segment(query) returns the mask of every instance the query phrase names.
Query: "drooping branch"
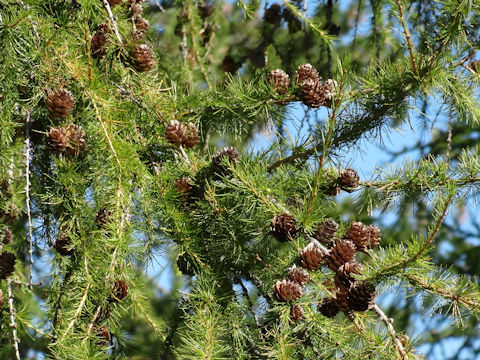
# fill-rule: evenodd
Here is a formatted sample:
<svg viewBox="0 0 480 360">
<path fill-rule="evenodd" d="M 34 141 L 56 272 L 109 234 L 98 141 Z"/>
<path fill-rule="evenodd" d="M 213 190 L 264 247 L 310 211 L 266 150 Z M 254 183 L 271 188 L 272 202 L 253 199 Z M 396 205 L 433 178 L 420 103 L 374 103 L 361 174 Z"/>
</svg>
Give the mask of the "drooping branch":
<svg viewBox="0 0 480 360">
<path fill-rule="evenodd" d="M 29 289 L 32 290 L 33 272 L 33 266 L 34 262 L 33 255 L 33 227 L 31 215 L 30 198 L 30 169 L 31 151 L 32 151 L 30 143 L 30 125 L 31 115 L 30 111 L 27 111 L 27 115 L 25 123 L 25 148 L 24 152 L 25 158 L 25 174 L 26 182 L 25 186 L 26 204 L 27 217 L 28 235 L 28 240 L 29 246 L 28 250 L 29 256 L 29 264 L 28 268 L 29 274 Z"/>
<path fill-rule="evenodd" d="M 7 283 L 8 299 L 10 318 L 10 326 L 12 330 L 13 345 L 15 350 L 15 355 L 17 360 L 20 360 L 19 345 L 20 341 L 17 334 L 16 313 L 13 302 L 14 301 L 14 297 L 11 286 L 12 282 L 11 278 L 7 278 Z"/>
</svg>

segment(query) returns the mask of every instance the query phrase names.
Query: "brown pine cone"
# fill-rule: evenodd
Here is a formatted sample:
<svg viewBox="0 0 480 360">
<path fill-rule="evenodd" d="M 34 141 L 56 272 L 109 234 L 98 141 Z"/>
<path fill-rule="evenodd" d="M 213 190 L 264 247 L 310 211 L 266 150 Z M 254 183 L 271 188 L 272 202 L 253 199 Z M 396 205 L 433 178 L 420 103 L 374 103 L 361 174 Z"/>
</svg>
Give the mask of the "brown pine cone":
<svg viewBox="0 0 480 360">
<path fill-rule="evenodd" d="M 111 32 L 108 23 L 101 23 L 97 28 L 92 37 L 91 42 L 91 53 L 94 58 L 104 58 L 107 52 L 106 45 L 109 40 L 107 34 Z"/>
<path fill-rule="evenodd" d="M 5 279 L 10 276 L 12 275 L 15 270 L 16 257 L 13 253 L 7 252 L 2 252 L 0 255 L 0 279 Z"/>
<path fill-rule="evenodd" d="M 135 2 L 132 2 L 129 8 L 129 13 L 131 17 L 139 16 L 142 14 L 143 10 L 142 6 L 139 4 Z"/>
<path fill-rule="evenodd" d="M 349 289 L 351 285 L 355 280 L 351 274 L 361 274 L 364 269 L 362 264 L 355 261 L 351 261 L 344 264 L 344 265 L 340 266 L 334 279 L 337 288 L 342 288 Z"/>
<path fill-rule="evenodd" d="M 192 122 L 190 122 L 186 125 L 185 130 L 185 136 L 183 141 L 183 145 L 188 148 L 191 148 L 195 146 L 199 141 L 198 131 L 197 130 L 195 126 Z"/>
<path fill-rule="evenodd" d="M 318 311 L 323 315 L 326 317 L 331 318 L 335 317 L 339 311 L 339 307 L 337 303 L 336 299 L 331 298 L 327 298 L 322 300 L 322 301 L 318 303 Z"/>
<path fill-rule="evenodd" d="M 13 233 L 10 229 L 6 229 L 3 234 L 3 236 L 2 240 L 3 244 L 8 244 L 12 242 L 13 240 Z"/>
<path fill-rule="evenodd" d="M 140 40 L 144 39 L 147 33 L 149 28 L 149 21 L 140 16 L 136 16 L 134 19 L 135 26 L 136 30 L 132 35 L 135 40 Z"/>
<path fill-rule="evenodd" d="M 326 220 L 318 225 L 313 235 L 313 237 L 321 243 L 325 245 L 331 245 L 333 241 L 333 238 L 335 234 L 338 229 L 338 225 L 335 221 L 331 220 Z"/>
<path fill-rule="evenodd" d="M 151 70 L 154 66 L 155 63 L 154 58 L 154 54 L 152 48 L 145 44 L 140 44 L 142 45 L 137 45 L 134 49 L 132 53 L 133 65 L 136 70 L 140 72 L 145 72 Z"/>
<path fill-rule="evenodd" d="M 75 101 L 72 94 L 69 90 L 65 89 L 47 89 L 45 102 L 47 109 L 49 113 L 52 118 L 65 118 L 72 113 L 74 106 Z"/>
<path fill-rule="evenodd" d="M 77 156 L 85 149 L 86 143 L 85 139 L 86 135 L 82 128 L 79 125 L 71 124 L 65 127 L 56 128 L 52 128 L 46 136 L 46 141 L 47 145 L 51 150 L 66 153 L 64 154 Z"/>
<path fill-rule="evenodd" d="M 374 303 L 375 299 L 375 289 L 371 283 L 365 282 L 355 281 L 351 286 L 348 293 L 348 304 L 350 309 L 356 311 L 365 311 L 369 309 Z"/>
<path fill-rule="evenodd" d="M 296 227 L 296 221 L 294 217 L 286 213 L 281 214 L 277 215 L 272 219 L 270 226 L 270 232 L 278 241 L 282 242 L 286 242 L 290 240 L 297 235 L 298 230 Z"/>
<path fill-rule="evenodd" d="M 111 301 L 109 302 L 118 302 L 122 301 L 127 297 L 128 293 L 128 287 L 124 280 L 118 280 L 114 282 L 112 289 L 112 295 L 109 300 Z"/>
<path fill-rule="evenodd" d="M 249 54 L 249 59 L 252 65 L 253 66 L 257 68 L 261 68 L 265 67 L 266 63 L 265 58 L 265 53 L 266 49 L 263 47 L 255 49 Z"/>
<path fill-rule="evenodd" d="M 97 339 L 96 341 L 97 345 L 102 346 L 108 346 L 108 345 L 110 341 L 111 335 L 107 328 L 104 326 L 93 325 L 92 329 Z"/>
<path fill-rule="evenodd" d="M 304 268 L 311 271 L 318 270 L 316 269 L 320 268 L 325 257 L 325 255 L 318 245 L 314 242 L 310 242 L 302 251 L 300 255 L 300 265 Z"/>
<path fill-rule="evenodd" d="M 182 123 L 177 120 L 171 120 L 167 127 L 166 126 L 165 136 L 168 142 L 175 145 L 180 146 L 184 141 L 186 134 L 186 127 Z"/>
<path fill-rule="evenodd" d="M 290 79 L 289 75 L 282 70 L 280 69 L 275 69 L 277 70 L 272 70 L 268 75 L 268 82 L 272 84 L 274 89 L 280 94 L 285 94 L 288 90 L 290 83 Z"/>
<path fill-rule="evenodd" d="M 291 301 L 299 299 L 302 295 L 302 290 L 301 286 L 297 283 L 289 280 L 277 281 L 274 286 L 273 293 L 276 299 L 280 301 Z"/>
<path fill-rule="evenodd" d="M 174 186 L 176 190 L 186 197 L 190 197 L 192 193 L 193 188 L 191 184 L 190 185 L 190 180 L 187 178 L 182 178 L 176 181 Z"/>
<path fill-rule="evenodd" d="M 303 103 L 309 107 L 313 108 L 317 108 L 321 106 L 325 105 L 326 99 L 325 94 L 323 90 L 322 84 L 320 81 L 316 81 L 308 79 L 302 83 Z"/>
<path fill-rule="evenodd" d="M 93 321 L 96 324 L 100 324 L 106 321 L 110 316 L 110 309 L 109 305 L 107 305 L 100 307 L 100 308 L 96 314 Z"/>
<path fill-rule="evenodd" d="M 341 266 L 350 261 L 354 259 L 356 253 L 356 249 L 354 243 L 347 239 L 339 239 L 335 244 L 329 252 L 325 259 L 327 264 L 332 270 L 337 271 Z"/>
<path fill-rule="evenodd" d="M 295 322 L 299 321 L 304 318 L 304 313 L 303 308 L 299 305 L 294 305 L 290 307 L 290 317 L 291 321 L 295 323 Z"/>
<path fill-rule="evenodd" d="M 358 251 L 364 251 L 368 247 L 370 234 L 369 233 L 369 228 L 361 222 L 353 222 L 348 229 L 346 234 L 347 238 L 351 240 L 355 245 Z"/>
<path fill-rule="evenodd" d="M 276 3 L 273 3 L 269 8 L 265 10 L 264 16 L 264 20 L 269 23 L 271 24 L 275 24 L 280 22 L 281 18 L 281 8 L 280 4 Z"/>
<path fill-rule="evenodd" d="M 73 254 L 74 253 L 74 249 L 71 238 L 65 233 L 61 232 L 63 233 L 60 233 L 56 240 L 54 244 L 54 248 L 57 252 L 58 253 L 63 256 L 68 256 Z"/>
<path fill-rule="evenodd" d="M 288 273 L 286 279 L 297 283 L 301 286 L 304 286 L 307 281 L 308 283 L 309 277 L 308 272 L 303 268 L 297 268 L 295 265 L 291 268 L 290 268 Z"/>
<path fill-rule="evenodd" d="M 113 214 L 113 212 L 105 207 L 104 207 L 97 212 L 95 222 L 97 224 L 97 228 L 100 229 L 105 228 L 110 221 Z"/>
<path fill-rule="evenodd" d="M 285 8 L 282 14 L 282 15 L 286 22 L 287 20 L 289 33 L 295 33 L 301 30 L 302 24 L 300 20 L 287 8 Z"/>
<path fill-rule="evenodd" d="M 221 66 L 223 72 L 232 74 L 236 73 L 241 66 L 242 64 L 239 62 L 235 61 L 235 59 L 230 55 L 226 55 L 223 60 Z"/>
<path fill-rule="evenodd" d="M 381 235 L 380 230 L 377 226 L 373 225 L 371 225 L 367 227 L 369 235 L 369 241 L 368 248 L 371 249 L 376 248 L 374 247 L 378 246 L 381 241 Z"/>
<path fill-rule="evenodd" d="M 122 0 L 107 0 L 110 6 L 113 7 L 122 3 L 124 1 Z"/>
<path fill-rule="evenodd" d="M 322 83 L 322 89 L 324 94 L 325 100 L 325 105 L 329 107 L 331 107 L 333 97 L 338 87 L 338 85 L 336 81 L 332 79 L 327 79 L 326 81 Z"/>
<path fill-rule="evenodd" d="M 215 8 L 213 5 L 202 2 L 198 7 L 199 13 L 201 18 L 204 20 L 214 12 Z"/>
<path fill-rule="evenodd" d="M 308 64 L 301 65 L 298 67 L 296 75 L 296 80 L 298 85 L 302 86 L 305 81 L 307 80 L 311 80 L 315 82 L 319 82 L 320 78 L 318 73 L 316 69 L 310 64 L 306 63 Z"/>
<path fill-rule="evenodd" d="M 229 172 L 229 168 L 223 165 L 223 159 L 227 159 L 233 166 L 237 163 L 241 156 L 238 150 L 232 147 L 226 147 L 216 153 L 212 156 L 212 165 L 215 172 L 219 174 L 226 174 Z"/>
<path fill-rule="evenodd" d="M 343 169 L 340 174 L 338 181 L 339 184 L 342 189 L 348 191 L 352 188 L 354 188 L 358 187 L 359 183 L 359 178 L 358 174 L 355 170 L 351 169 Z"/>
<path fill-rule="evenodd" d="M 342 288 L 337 291 L 335 297 L 336 301 L 339 311 L 347 311 L 350 309 L 348 301 L 348 294 L 349 294 L 347 290 L 343 288 Z"/>
</svg>

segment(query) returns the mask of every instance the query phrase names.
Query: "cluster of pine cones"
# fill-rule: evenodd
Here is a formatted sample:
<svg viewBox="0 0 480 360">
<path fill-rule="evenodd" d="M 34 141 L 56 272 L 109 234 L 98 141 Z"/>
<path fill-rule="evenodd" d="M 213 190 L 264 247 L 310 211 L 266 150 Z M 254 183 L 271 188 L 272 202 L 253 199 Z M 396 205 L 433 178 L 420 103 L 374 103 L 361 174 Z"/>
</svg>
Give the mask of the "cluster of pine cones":
<svg viewBox="0 0 480 360">
<path fill-rule="evenodd" d="M 305 64 L 298 67 L 296 75 L 296 83 L 301 88 L 303 103 L 309 107 L 313 108 L 317 108 L 321 106 L 332 107 L 332 100 L 338 86 L 335 80 L 329 79 L 323 82 L 322 81 L 316 69 L 311 64 Z M 268 81 L 279 94 L 284 94 L 287 92 L 290 85 L 290 76 L 282 70 L 277 69 L 271 71 L 268 75 Z"/>
<path fill-rule="evenodd" d="M 177 146 L 183 146 L 189 148 L 193 148 L 199 141 L 198 132 L 194 124 L 190 122 L 186 125 L 185 125 L 177 120 L 171 120 L 166 129 L 165 136 L 168 142 Z"/>
<path fill-rule="evenodd" d="M 128 12 L 130 16 L 129 20 L 132 24 L 132 29 L 131 36 L 134 41 L 139 41 L 144 39 L 149 28 L 149 22 L 145 19 L 142 16 L 143 9 L 141 5 L 142 0 L 128 0 L 126 3 L 122 0 L 108 0 L 111 7 L 122 4 L 124 4 L 128 7 Z M 112 30 L 109 22 L 105 22 L 99 25 L 98 25 L 91 39 L 91 52 L 93 57 L 96 58 L 103 59 L 107 53 L 107 47 L 109 40 L 112 35 Z M 153 49 L 147 44 L 137 44 L 130 53 L 132 66 L 139 72 L 145 72 L 151 70 L 155 64 Z"/>
<path fill-rule="evenodd" d="M 375 302 L 375 287 L 368 282 L 356 280 L 352 274 L 362 274 L 363 266 L 354 259 L 358 251 L 364 252 L 378 246 L 381 240 L 379 227 L 373 225 L 367 226 L 359 222 L 352 222 L 344 237 L 335 237 L 339 226 L 334 220 L 328 220 L 319 224 L 314 232 L 312 241 L 301 251 L 298 262 L 299 268 L 295 265 L 289 270 L 285 279 L 277 281 L 273 289 L 274 296 L 278 301 L 291 302 L 297 300 L 302 296 L 304 286 L 309 278 L 308 271 L 316 271 L 325 265 L 335 272 L 335 277 L 329 284 L 330 290 L 335 293 L 335 297 L 322 299 L 318 305 L 318 311 L 325 316 L 333 317 L 340 311 L 348 313 L 352 311 L 367 311 Z M 278 240 L 284 242 L 290 240 L 299 233 L 294 217 L 287 213 L 283 213 L 274 217 L 271 222 L 270 229 L 272 235 Z M 290 310 L 290 314 L 293 321 L 297 321 L 303 318 L 303 310 L 300 305 L 293 305 Z"/>
</svg>

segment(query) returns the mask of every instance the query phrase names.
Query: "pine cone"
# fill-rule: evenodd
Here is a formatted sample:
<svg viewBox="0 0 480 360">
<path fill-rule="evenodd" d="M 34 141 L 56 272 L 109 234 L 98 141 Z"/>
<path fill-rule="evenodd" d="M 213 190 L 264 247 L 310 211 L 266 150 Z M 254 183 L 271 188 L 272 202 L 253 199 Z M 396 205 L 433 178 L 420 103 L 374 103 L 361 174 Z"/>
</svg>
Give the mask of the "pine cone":
<svg viewBox="0 0 480 360">
<path fill-rule="evenodd" d="M 221 66 L 223 72 L 232 74 L 238 71 L 242 64 L 239 62 L 235 61 L 235 59 L 230 55 L 226 55 L 223 60 Z"/>
<path fill-rule="evenodd" d="M 65 89 L 46 89 L 46 97 L 45 101 L 47 109 L 49 113 L 52 118 L 65 118 L 72 113 L 74 106 L 75 101 L 72 94 L 69 90 Z"/>
<path fill-rule="evenodd" d="M 93 325 L 92 329 L 97 339 L 96 341 L 97 345 L 102 346 L 108 346 L 111 337 L 110 333 L 106 327 L 104 326 Z"/>
<path fill-rule="evenodd" d="M 291 301 L 299 299 L 302 295 L 302 290 L 301 286 L 297 283 L 289 280 L 283 280 L 281 281 L 277 281 L 274 286 L 273 293 L 276 299 L 280 301 Z"/>
<path fill-rule="evenodd" d="M 338 181 L 339 184 L 342 189 L 347 191 L 351 190 L 348 188 L 354 188 L 358 187 L 359 183 L 359 178 L 358 174 L 355 170 L 351 169 L 343 169 L 340 174 Z"/>
<path fill-rule="evenodd" d="M 307 80 L 311 80 L 315 82 L 319 82 L 320 78 L 318 73 L 316 69 L 310 64 L 306 63 L 308 64 L 301 65 L 298 67 L 296 76 L 296 80 L 298 85 L 302 86 L 305 81 Z"/>
<path fill-rule="evenodd" d="M 332 79 L 327 79 L 326 81 L 322 83 L 322 90 L 324 94 L 325 100 L 325 104 L 326 106 L 331 107 L 333 97 L 338 87 L 338 85 L 336 81 Z"/>
<path fill-rule="evenodd" d="M 219 174 L 226 174 L 229 172 L 229 168 L 222 164 L 224 158 L 228 159 L 228 160 L 233 166 L 237 163 L 241 155 L 238 150 L 232 147 L 226 147 L 216 153 L 212 157 L 212 163 L 214 171 Z"/>
<path fill-rule="evenodd" d="M 309 277 L 308 272 L 303 268 L 297 268 L 295 265 L 291 268 L 290 268 L 288 273 L 286 279 L 297 283 L 301 286 L 304 286 L 307 281 L 308 283 Z"/>
<path fill-rule="evenodd" d="M 133 65 L 136 70 L 140 72 L 145 72 L 151 70 L 154 66 L 155 63 L 153 50 L 146 44 L 136 45 L 132 53 Z"/>
<path fill-rule="evenodd" d="M 199 13 L 201 18 L 204 20 L 214 12 L 215 8 L 213 5 L 202 2 L 198 7 Z"/>
<path fill-rule="evenodd" d="M 361 282 L 357 281 L 351 285 L 348 294 L 348 304 L 351 310 L 364 312 L 369 309 L 369 307 L 373 305 L 375 300 L 375 291 L 374 286 L 367 282 Z"/>
<path fill-rule="evenodd" d="M 65 233 L 61 232 L 55 241 L 54 248 L 57 252 L 58 253 L 63 256 L 68 256 L 73 254 L 74 253 L 74 249 L 71 238 Z"/>
<path fill-rule="evenodd" d="M 109 40 L 107 34 L 111 31 L 107 23 L 103 23 L 98 26 L 95 32 L 92 37 L 91 42 L 91 50 L 93 58 L 104 58 L 107 52 L 106 45 Z"/>
<path fill-rule="evenodd" d="M 300 255 L 300 259 L 301 259 L 300 263 L 302 267 L 308 270 L 312 271 L 316 270 L 321 267 L 322 263 L 324 259 L 325 255 L 320 248 L 315 242 L 310 242 L 302 251 Z"/>
<path fill-rule="evenodd" d="M 335 298 L 339 311 L 347 311 L 350 309 L 348 301 L 348 298 L 349 292 L 342 288 L 340 290 L 336 292 Z"/>
<path fill-rule="evenodd" d="M 10 276 L 12 275 L 15 270 L 16 257 L 13 253 L 7 252 L 2 252 L 0 255 L 0 279 L 5 279 Z"/>
<path fill-rule="evenodd" d="M 178 192 L 179 191 L 184 197 L 189 198 L 192 194 L 193 187 L 192 186 L 190 183 L 190 180 L 186 178 L 182 178 L 176 181 L 174 186 Z"/>
<path fill-rule="evenodd" d="M 105 207 L 104 207 L 97 212 L 95 222 L 97 224 L 97 228 L 100 229 L 105 228 L 110 221 L 112 216 L 113 212 Z"/>
<path fill-rule="evenodd" d="M 288 8 L 285 8 L 282 14 L 282 15 L 286 22 L 287 20 L 289 33 L 295 33 L 301 30 L 302 23 L 301 22 Z"/>
<path fill-rule="evenodd" d="M 188 148 L 191 148 L 195 146 L 199 141 L 198 131 L 193 123 L 190 122 L 186 125 L 185 130 L 185 136 L 183 141 L 183 145 Z"/>
<path fill-rule="evenodd" d="M 275 90 L 280 94 L 285 94 L 288 90 L 290 84 L 290 80 L 289 75 L 282 70 L 281 69 L 271 70 L 268 76 L 268 82 L 272 84 Z"/>
<path fill-rule="evenodd" d="M 295 305 L 290 307 L 290 318 L 292 322 L 296 322 L 301 320 L 304 316 L 304 312 L 302 307 L 299 305 Z"/>
<path fill-rule="evenodd" d="M 368 227 L 361 222 L 353 222 L 350 226 L 348 230 L 346 235 L 355 245 L 358 251 L 363 251 L 367 248 L 369 244 L 370 232 Z"/>
<path fill-rule="evenodd" d="M 264 16 L 264 20 L 269 23 L 271 24 L 275 24 L 280 22 L 281 18 L 281 6 L 277 3 L 273 3 L 269 8 L 265 10 Z"/>
<path fill-rule="evenodd" d="M 257 68 L 261 68 L 265 67 L 266 64 L 265 59 L 265 53 L 266 49 L 263 47 L 259 48 L 257 48 L 252 51 L 249 56 L 249 59 L 252 65 L 253 66 Z"/>
<path fill-rule="evenodd" d="M 360 274 L 363 272 L 364 268 L 362 264 L 355 261 L 351 261 L 344 264 L 344 265 L 340 266 L 334 279 L 337 288 L 349 289 L 351 285 L 356 280 L 352 276 L 352 274 Z"/>
<path fill-rule="evenodd" d="M 131 3 L 131 4 L 129 8 L 129 12 L 131 17 L 139 16 L 142 14 L 143 10 L 142 6 L 139 4 L 135 2 Z"/>
<path fill-rule="evenodd" d="M 109 300 L 111 301 L 109 302 L 118 302 L 122 301 L 127 297 L 128 293 L 128 287 L 124 280 L 118 280 L 114 282 L 112 289 L 112 295 Z"/>
<path fill-rule="evenodd" d="M 3 244 L 8 244 L 12 242 L 13 238 L 13 233 L 10 229 L 6 229 L 3 234 L 3 236 L 2 240 Z"/>
<path fill-rule="evenodd" d="M 132 33 L 134 39 L 136 40 L 140 40 L 144 39 L 149 28 L 149 24 L 148 20 L 145 19 L 140 16 L 136 16 L 134 19 L 135 26 L 136 30 L 134 33 Z"/>
<path fill-rule="evenodd" d="M 324 105 L 326 100 L 325 94 L 322 87 L 322 83 L 319 81 L 315 81 L 310 79 L 306 79 L 302 84 L 303 99 L 303 103 L 309 107 L 313 108 L 317 108 Z"/>
<path fill-rule="evenodd" d="M 182 123 L 177 120 L 171 120 L 166 129 L 165 136 L 168 142 L 174 144 L 178 146 L 182 145 L 186 136 L 186 127 Z"/>
<path fill-rule="evenodd" d="M 331 220 L 327 220 L 319 224 L 315 231 L 316 232 L 312 236 L 321 243 L 325 245 L 331 245 L 333 241 L 333 238 L 335 234 L 338 229 L 338 225 L 335 221 Z"/>
<path fill-rule="evenodd" d="M 339 311 L 339 307 L 336 300 L 337 299 L 327 298 L 318 303 L 318 311 L 323 315 L 326 317 L 331 318 L 335 317 Z"/>
<path fill-rule="evenodd" d="M 278 241 L 282 242 L 286 242 L 297 235 L 298 230 L 296 227 L 296 222 L 294 217 L 286 213 L 281 214 L 277 215 L 272 219 L 270 226 L 270 232 Z"/>
<path fill-rule="evenodd" d="M 336 271 L 344 264 L 353 260 L 356 253 L 356 249 L 354 243 L 347 239 L 339 239 L 335 244 L 329 252 L 329 253 L 326 257 L 326 263 L 332 270 Z"/>
<path fill-rule="evenodd" d="M 113 7 L 122 3 L 124 1 L 122 0 L 107 0 L 110 6 Z"/>
<path fill-rule="evenodd" d="M 179 255 L 177 259 L 176 264 L 178 268 L 183 275 L 192 276 L 194 276 L 198 269 L 197 268 L 196 264 L 192 258 L 188 253 L 184 253 L 180 255 Z"/>
<path fill-rule="evenodd" d="M 86 145 L 85 139 L 86 135 L 82 128 L 77 125 L 71 124 L 67 126 L 59 128 L 52 128 L 46 136 L 46 142 L 48 147 L 52 150 L 66 153 L 67 155 L 71 155 L 78 156 L 84 149 Z"/>
<path fill-rule="evenodd" d="M 368 248 L 371 249 L 376 248 L 374 247 L 378 246 L 381 241 L 381 235 L 380 230 L 377 226 L 373 225 L 371 225 L 367 227 L 369 235 L 369 241 Z"/>
</svg>

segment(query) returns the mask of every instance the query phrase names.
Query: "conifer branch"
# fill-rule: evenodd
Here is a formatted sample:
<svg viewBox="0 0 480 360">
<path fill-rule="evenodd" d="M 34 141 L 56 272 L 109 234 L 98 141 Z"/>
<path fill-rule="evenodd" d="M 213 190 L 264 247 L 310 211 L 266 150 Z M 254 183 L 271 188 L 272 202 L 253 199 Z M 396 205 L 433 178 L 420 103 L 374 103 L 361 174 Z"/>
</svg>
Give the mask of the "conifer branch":
<svg viewBox="0 0 480 360">
<path fill-rule="evenodd" d="M 27 115 L 25 122 L 25 152 L 24 150 L 25 158 L 25 174 L 26 182 L 25 187 L 26 205 L 27 217 L 28 237 L 29 249 L 28 247 L 29 261 L 29 265 L 28 269 L 29 275 L 29 289 L 32 290 L 33 272 L 34 259 L 33 258 L 33 227 L 31 214 L 30 201 L 30 158 L 32 150 L 30 144 L 30 126 L 31 114 L 29 109 Z"/>
<path fill-rule="evenodd" d="M 249 309 L 254 319 L 254 321 L 258 330 L 259 337 L 263 339 L 263 335 L 260 329 L 261 328 L 261 324 L 260 324 L 256 313 L 254 308 L 254 304 L 251 298 L 250 297 L 248 290 L 243 282 L 241 278 L 236 278 L 236 282 L 241 286 L 243 295 L 246 299 L 248 303 Z"/>
<path fill-rule="evenodd" d="M 403 345 L 397 336 L 394 328 L 392 324 L 393 323 L 393 319 L 389 319 L 386 315 L 377 305 L 378 304 L 374 304 L 371 308 L 378 316 L 380 319 L 386 326 L 390 335 L 394 342 L 397 349 L 402 360 L 407 356 L 407 354 Z"/>
<path fill-rule="evenodd" d="M 117 38 L 122 47 L 124 45 L 120 34 L 118 28 L 115 17 L 108 2 L 108 0 L 102 0 L 104 6 L 107 12 L 111 23 L 112 23 L 112 27 Z"/>
<path fill-rule="evenodd" d="M 347 70 L 343 69 L 342 76 L 338 93 L 338 98 L 332 99 L 333 107 L 333 111 L 330 117 L 326 137 L 324 143 L 322 147 L 321 155 L 319 160 L 314 183 L 312 193 L 308 205 L 307 209 L 306 214 L 310 213 L 315 199 L 317 195 L 318 188 L 323 171 L 323 167 L 325 160 L 326 153 L 330 145 L 331 137 L 333 132 L 338 111 L 342 101 L 342 91 L 345 84 L 346 71 Z"/>
<path fill-rule="evenodd" d="M 15 350 L 15 355 L 17 360 L 21 360 L 19 350 L 19 345 L 20 341 L 17 335 L 16 312 L 13 302 L 14 300 L 14 296 L 12 290 L 11 284 L 12 282 L 11 278 L 7 278 L 7 283 L 8 299 L 10 318 L 10 326 L 12 330 L 13 345 Z"/>
<path fill-rule="evenodd" d="M 143 307 L 143 306 L 137 298 L 136 294 L 132 294 L 132 301 L 139 309 L 142 315 L 155 332 L 162 340 L 165 344 L 166 338 L 166 337 L 163 333 L 164 331 L 158 327 L 148 313 Z"/>
<path fill-rule="evenodd" d="M 413 71 L 415 75 L 418 75 L 418 70 L 415 58 L 414 50 L 414 46 L 411 37 L 410 33 L 407 26 L 404 14 L 403 7 L 401 3 L 401 0 L 396 0 L 396 3 L 399 11 L 400 19 L 406 39 L 408 48 L 410 55 L 412 66 Z"/>
<path fill-rule="evenodd" d="M 63 333 L 62 337 L 60 338 L 59 342 L 62 342 L 64 339 L 68 334 L 74 325 L 78 317 L 83 309 L 83 307 L 87 299 L 89 291 L 91 285 L 89 282 L 86 287 L 80 302 L 74 314 L 72 319 Z"/>
</svg>

